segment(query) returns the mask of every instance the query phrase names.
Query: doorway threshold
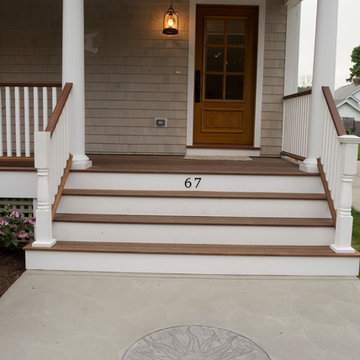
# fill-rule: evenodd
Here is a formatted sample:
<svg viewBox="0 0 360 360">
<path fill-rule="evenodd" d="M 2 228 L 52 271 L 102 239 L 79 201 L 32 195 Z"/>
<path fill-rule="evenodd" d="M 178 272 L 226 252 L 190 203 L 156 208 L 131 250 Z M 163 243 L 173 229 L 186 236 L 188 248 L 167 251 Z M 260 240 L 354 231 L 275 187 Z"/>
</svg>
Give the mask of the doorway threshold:
<svg viewBox="0 0 360 360">
<path fill-rule="evenodd" d="M 201 145 L 197 145 L 193 146 L 187 146 L 186 150 L 186 154 L 185 158 L 198 159 L 209 159 L 236 160 L 246 160 L 250 157 L 260 157 L 260 148 L 256 148 L 251 146 L 238 147 L 234 148 L 224 147 L 215 147 L 213 146 L 209 147 Z"/>
</svg>

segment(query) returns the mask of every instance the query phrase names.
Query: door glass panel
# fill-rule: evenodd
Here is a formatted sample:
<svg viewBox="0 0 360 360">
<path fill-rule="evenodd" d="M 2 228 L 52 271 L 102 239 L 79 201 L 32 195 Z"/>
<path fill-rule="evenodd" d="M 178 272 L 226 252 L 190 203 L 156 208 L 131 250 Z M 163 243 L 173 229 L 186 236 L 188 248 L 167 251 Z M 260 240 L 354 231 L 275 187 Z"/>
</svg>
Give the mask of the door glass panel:
<svg viewBox="0 0 360 360">
<path fill-rule="evenodd" d="M 245 49 L 243 48 L 229 48 L 231 47 L 227 48 L 227 56 L 226 71 L 229 72 L 243 72 L 244 70 L 244 59 Z"/>
<path fill-rule="evenodd" d="M 243 99 L 243 75 L 227 75 L 226 78 L 226 99 L 241 100 Z"/>
<path fill-rule="evenodd" d="M 224 44 L 224 20 L 218 19 L 207 19 L 206 24 L 206 43 L 209 44 Z"/>
<path fill-rule="evenodd" d="M 223 75 L 218 75 L 208 74 L 206 75 L 205 86 L 205 95 L 206 99 L 222 99 L 223 78 Z"/>
<path fill-rule="evenodd" d="M 223 71 L 224 52 L 224 48 L 210 47 L 206 49 L 206 71 Z"/>
<path fill-rule="evenodd" d="M 230 20 L 228 21 L 227 42 L 228 44 L 237 45 L 244 45 L 245 43 L 245 20 Z"/>
</svg>

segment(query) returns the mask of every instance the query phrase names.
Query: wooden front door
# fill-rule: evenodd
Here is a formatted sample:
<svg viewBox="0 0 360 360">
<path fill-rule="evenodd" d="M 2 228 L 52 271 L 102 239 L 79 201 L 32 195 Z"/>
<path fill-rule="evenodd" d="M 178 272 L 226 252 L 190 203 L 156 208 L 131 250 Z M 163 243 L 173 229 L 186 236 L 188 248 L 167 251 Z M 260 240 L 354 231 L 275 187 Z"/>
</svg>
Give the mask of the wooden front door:
<svg viewBox="0 0 360 360">
<path fill-rule="evenodd" d="M 258 7 L 252 6 L 220 6 L 198 5 L 196 12 L 195 80 L 194 119 L 194 145 L 229 147 L 253 146 L 254 138 L 255 105 L 258 23 Z"/>
</svg>

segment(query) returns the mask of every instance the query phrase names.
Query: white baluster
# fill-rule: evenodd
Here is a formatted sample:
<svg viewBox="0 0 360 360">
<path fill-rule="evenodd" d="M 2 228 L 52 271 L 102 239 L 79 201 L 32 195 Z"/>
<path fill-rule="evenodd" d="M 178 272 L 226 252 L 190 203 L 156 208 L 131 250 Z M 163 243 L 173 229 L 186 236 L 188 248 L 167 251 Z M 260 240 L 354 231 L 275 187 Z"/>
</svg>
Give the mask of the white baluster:
<svg viewBox="0 0 360 360">
<path fill-rule="evenodd" d="M 47 87 L 43 87 L 43 130 L 45 130 L 47 126 L 48 122 L 48 98 Z"/>
<path fill-rule="evenodd" d="M 341 182 L 341 146 L 338 142 L 337 146 L 337 150 L 336 157 L 337 157 L 336 162 L 336 171 L 335 169 L 336 175 L 336 179 L 334 191 L 334 206 L 336 210 L 338 207 L 339 201 L 339 197 Z"/>
<path fill-rule="evenodd" d="M 294 126 L 293 109 L 293 101 L 291 101 L 290 106 L 290 112 L 289 114 L 290 118 L 289 129 L 291 138 L 290 145 L 290 150 L 292 154 L 295 151 L 294 146 Z"/>
<path fill-rule="evenodd" d="M 10 157 L 12 156 L 12 141 L 11 122 L 11 98 L 10 87 L 6 87 L 5 89 L 5 93 L 6 113 L 6 130 L 7 150 L 7 156 Z"/>
<path fill-rule="evenodd" d="M 20 92 L 19 87 L 15 87 L 15 129 L 16 149 L 16 155 L 17 157 L 21 157 L 21 137 L 20 118 Z"/>
<path fill-rule="evenodd" d="M 2 129 L 3 125 L 2 118 L 2 100 L 1 87 L 0 89 L 0 157 L 4 156 L 3 155 L 3 134 Z"/>
<path fill-rule="evenodd" d="M 25 155 L 26 157 L 30 157 L 30 120 L 29 95 L 29 91 L 28 87 L 24 87 L 24 120 L 25 140 Z"/>
<path fill-rule="evenodd" d="M 297 106 L 293 109 L 295 110 L 296 114 L 294 114 L 295 118 L 295 135 L 296 133 L 295 140 L 295 149 L 296 153 L 294 154 L 300 154 L 301 156 L 301 140 L 302 140 L 300 136 L 300 125 L 299 116 L 301 113 L 301 99 L 296 99 L 295 105 Z"/>
<path fill-rule="evenodd" d="M 33 102 L 34 120 L 34 133 L 38 131 L 39 131 L 39 100 L 38 89 L 39 88 L 35 87 L 33 89 Z"/>
<path fill-rule="evenodd" d="M 286 100 L 284 103 L 284 117 L 283 134 L 283 140 L 282 138 L 283 144 L 283 149 L 284 151 L 288 151 L 288 141 L 289 137 L 287 136 L 288 132 L 288 106 Z"/>
<path fill-rule="evenodd" d="M 57 101 L 57 89 L 56 87 L 52 87 L 52 111 L 54 111 Z"/>
<path fill-rule="evenodd" d="M 335 236 L 335 242 L 330 247 L 337 253 L 353 253 L 354 249 L 351 247 L 352 231 L 352 227 L 353 219 L 351 215 L 352 197 L 352 189 L 353 175 L 355 175 L 357 170 L 357 162 L 358 144 L 360 141 L 360 137 L 346 135 L 338 137 L 341 144 L 341 158 L 342 160 L 341 179 L 339 201 L 339 207 L 337 211 L 336 231 Z"/>
</svg>

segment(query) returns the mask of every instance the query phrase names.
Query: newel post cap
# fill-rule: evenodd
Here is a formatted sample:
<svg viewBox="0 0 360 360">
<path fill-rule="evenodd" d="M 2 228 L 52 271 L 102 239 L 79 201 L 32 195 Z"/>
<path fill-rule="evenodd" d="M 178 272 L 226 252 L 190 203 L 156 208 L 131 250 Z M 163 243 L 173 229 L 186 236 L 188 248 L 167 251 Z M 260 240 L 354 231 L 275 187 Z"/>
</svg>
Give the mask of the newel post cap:
<svg viewBox="0 0 360 360">
<path fill-rule="evenodd" d="M 360 142 L 360 137 L 359 137 L 355 135 L 341 135 L 343 136 L 339 136 L 338 138 L 340 142 L 340 143 L 345 144 L 359 144 Z"/>
<path fill-rule="evenodd" d="M 360 142 L 360 137 L 353 135 L 345 135 L 337 137 L 342 145 L 343 157 L 343 175 L 352 176 L 356 174 L 357 170 L 358 145 Z"/>
</svg>

